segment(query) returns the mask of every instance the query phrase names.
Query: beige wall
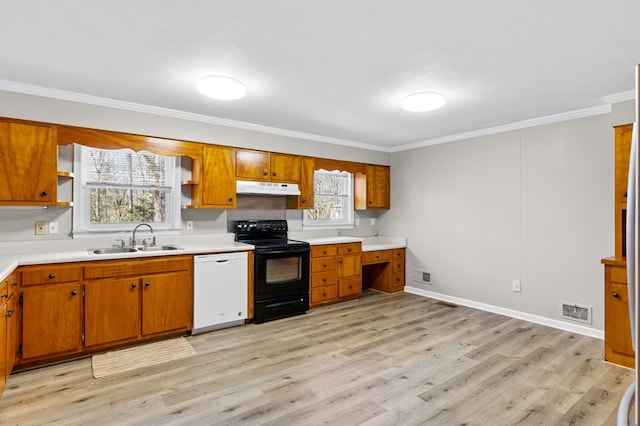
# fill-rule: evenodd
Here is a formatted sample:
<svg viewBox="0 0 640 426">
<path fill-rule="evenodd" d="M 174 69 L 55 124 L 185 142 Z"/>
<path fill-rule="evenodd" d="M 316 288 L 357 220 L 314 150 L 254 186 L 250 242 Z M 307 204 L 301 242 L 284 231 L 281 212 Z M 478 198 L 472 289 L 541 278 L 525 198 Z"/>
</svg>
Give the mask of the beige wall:
<svg viewBox="0 0 640 426">
<path fill-rule="evenodd" d="M 407 284 L 446 295 L 559 320 L 560 302 L 567 302 L 593 306 L 593 328 L 603 329 L 603 270 L 599 259 L 613 255 L 613 133 L 609 114 L 597 116 L 395 153 L 391 158 L 392 209 L 379 217 L 381 232 L 391 235 L 408 236 Z M 415 268 L 431 271 L 432 285 L 424 285 L 410 281 Z M 522 293 L 512 292 L 513 279 L 522 280 Z"/>
</svg>

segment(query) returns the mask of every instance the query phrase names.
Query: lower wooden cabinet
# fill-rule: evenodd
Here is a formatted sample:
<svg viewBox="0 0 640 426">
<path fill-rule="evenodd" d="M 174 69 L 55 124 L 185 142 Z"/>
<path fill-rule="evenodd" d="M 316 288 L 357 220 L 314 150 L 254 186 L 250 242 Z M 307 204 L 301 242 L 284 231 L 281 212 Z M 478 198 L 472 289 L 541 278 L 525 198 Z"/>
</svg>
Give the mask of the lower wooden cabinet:
<svg viewBox="0 0 640 426">
<path fill-rule="evenodd" d="M 18 325 L 17 320 L 18 316 L 17 312 L 18 298 L 16 290 L 17 282 L 15 273 L 11 273 L 8 277 L 0 281 L 0 395 L 1 395 L 17 358 L 17 335 Z"/>
<path fill-rule="evenodd" d="M 635 364 L 635 353 L 632 346 L 629 314 L 626 269 L 626 261 L 622 258 L 609 258 L 601 260 L 605 268 L 605 292 L 604 296 L 605 308 L 604 341 L 604 357 L 606 361 L 632 368 Z"/>
<path fill-rule="evenodd" d="M 193 300 L 193 263 L 192 256 L 178 256 L 142 258 L 50 265 L 26 266 L 18 268 L 22 283 L 21 355 L 18 364 L 35 364 L 112 346 L 159 336 L 186 332 L 192 328 Z"/>
<path fill-rule="evenodd" d="M 396 249 L 372 251 L 363 253 L 362 258 L 362 267 L 363 281 L 365 285 L 373 289 L 388 293 L 394 293 L 403 291 L 405 282 L 405 247 Z"/>
<path fill-rule="evenodd" d="M 81 322 L 82 306 L 82 291 L 80 281 L 55 284 L 27 286 L 23 288 L 23 307 L 22 318 L 23 325 L 22 348 L 22 358 L 27 359 L 49 355 L 70 353 L 79 351 L 82 347 L 82 326 Z"/>
<path fill-rule="evenodd" d="M 326 245 L 316 245 L 311 247 L 311 287 L 310 291 L 311 297 L 310 306 L 314 307 L 359 297 L 362 293 L 361 276 L 361 242 Z"/>
</svg>

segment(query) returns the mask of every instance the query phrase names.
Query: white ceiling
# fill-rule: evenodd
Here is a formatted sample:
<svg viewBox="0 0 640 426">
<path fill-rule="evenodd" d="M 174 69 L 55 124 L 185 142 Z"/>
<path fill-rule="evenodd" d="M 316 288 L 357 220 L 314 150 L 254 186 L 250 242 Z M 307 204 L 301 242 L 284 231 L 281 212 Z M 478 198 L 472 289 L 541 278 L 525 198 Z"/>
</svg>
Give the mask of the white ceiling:
<svg viewBox="0 0 640 426">
<path fill-rule="evenodd" d="M 579 110 L 606 107 L 603 97 L 627 93 L 634 89 L 634 67 L 640 60 L 640 2 L 636 0 L 450 0 L 132 0 L 0 0 L 0 89 L 59 97 L 81 94 L 94 102 L 100 98 L 188 113 L 230 124 L 287 134 L 303 133 L 312 138 L 384 150 L 395 150 L 446 137 Z M 232 75 L 246 84 L 249 95 L 241 100 L 226 102 L 205 98 L 194 89 L 198 78 L 210 74 Z M 398 107 L 403 96 L 417 91 L 437 91 L 446 96 L 447 104 L 438 111 L 409 114 Z"/>
</svg>

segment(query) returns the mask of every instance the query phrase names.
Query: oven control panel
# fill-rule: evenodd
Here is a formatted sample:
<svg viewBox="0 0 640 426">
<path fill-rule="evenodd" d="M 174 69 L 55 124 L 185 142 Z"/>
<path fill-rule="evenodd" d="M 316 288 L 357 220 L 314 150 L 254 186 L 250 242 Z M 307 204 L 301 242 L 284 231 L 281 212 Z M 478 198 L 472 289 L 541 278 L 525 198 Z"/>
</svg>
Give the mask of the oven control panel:
<svg viewBox="0 0 640 426">
<path fill-rule="evenodd" d="M 234 227 L 234 233 L 240 233 L 247 234 L 263 232 L 287 232 L 288 229 L 286 220 L 242 220 L 240 221 L 236 221 Z"/>
</svg>

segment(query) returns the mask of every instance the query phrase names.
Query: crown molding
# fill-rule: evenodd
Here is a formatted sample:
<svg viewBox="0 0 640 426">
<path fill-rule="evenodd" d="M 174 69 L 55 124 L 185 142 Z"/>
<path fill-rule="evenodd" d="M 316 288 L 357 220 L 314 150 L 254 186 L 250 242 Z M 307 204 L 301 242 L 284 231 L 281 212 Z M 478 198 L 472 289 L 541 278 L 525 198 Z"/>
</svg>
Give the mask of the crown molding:
<svg viewBox="0 0 640 426">
<path fill-rule="evenodd" d="M 617 103 L 624 102 L 632 100 L 635 100 L 635 91 L 626 91 L 628 92 L 623 92 L 607 96 L 600 98 L 605 102 L 610 105 Z"/>
<path fill-rule="evenodd" d="M 604 114 L 611 112 L 611 105 L 605 105 L 596 107 L 532 119 L 504 125 L 457 134 L 447 136 L 398 146 L 391 148 L 391 152 L 398 152 L 439 144 L 495 134 L 549 124 L 581 118 Z"/>
<path fill-rule="evenodd" d="M 336 138 L 256 124 L 170 109 L 101 97 L 25 84 L 8 81 L 0 79 L 0 90 L 36 96 L 97 106 L 150 114 L 191 121 L 271 134 L 349 147 L 384 152 L 390 152 L 390 148 L 360 142 Z"/>
</svg>

